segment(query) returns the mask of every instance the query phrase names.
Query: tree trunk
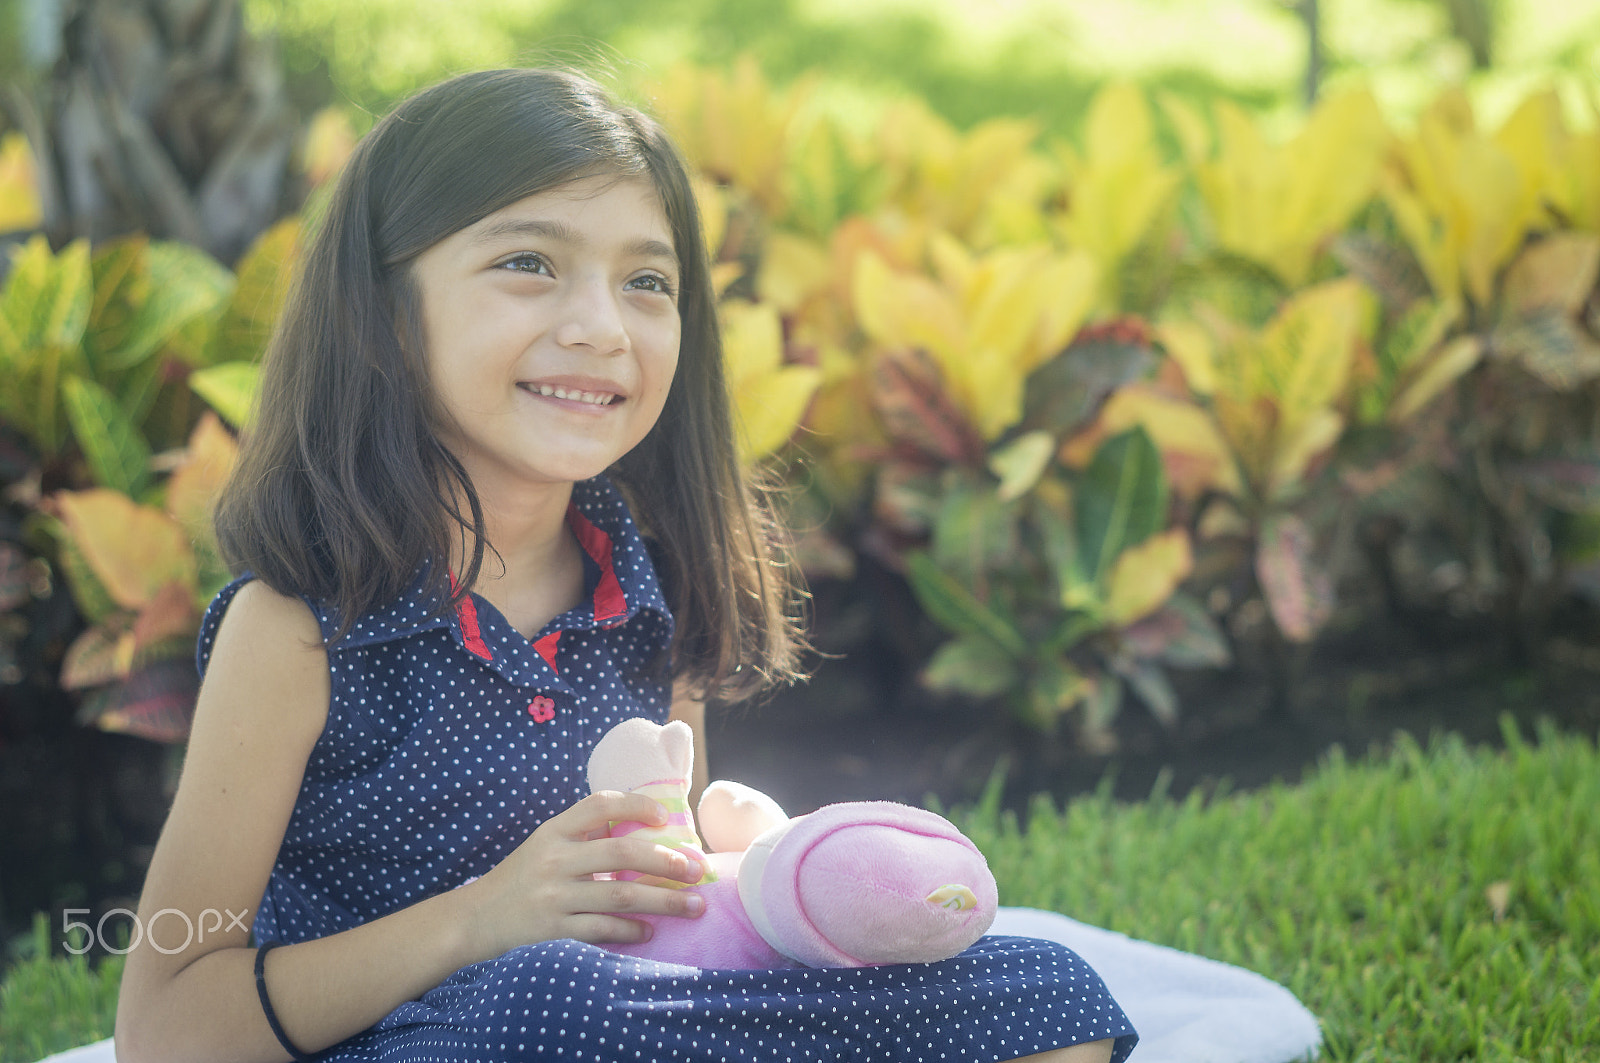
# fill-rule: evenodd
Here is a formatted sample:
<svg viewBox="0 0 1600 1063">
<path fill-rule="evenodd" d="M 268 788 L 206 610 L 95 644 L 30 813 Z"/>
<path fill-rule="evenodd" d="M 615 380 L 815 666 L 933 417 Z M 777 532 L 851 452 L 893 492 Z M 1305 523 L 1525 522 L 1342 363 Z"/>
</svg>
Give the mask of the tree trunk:
<svg viewBox="0 0 1600 1063">
<path fill-rule="evenodd" d="M 196 244 L 230 266 L 262 229 L 298 208 L 305 192 L 294 164 L 302 124 L 289 103 L 275 54 L 246 33 L 238 0 L 24 0 L 33 32 L 45 53 L 29 56 L 39 74 L 32 85 L 8 85 L 4 102 L 11 121 L 29 137 L 36 159 L 45 230 L 56 246 L 81 236 L 95 242 L 134 232 Z"/>
</svg>

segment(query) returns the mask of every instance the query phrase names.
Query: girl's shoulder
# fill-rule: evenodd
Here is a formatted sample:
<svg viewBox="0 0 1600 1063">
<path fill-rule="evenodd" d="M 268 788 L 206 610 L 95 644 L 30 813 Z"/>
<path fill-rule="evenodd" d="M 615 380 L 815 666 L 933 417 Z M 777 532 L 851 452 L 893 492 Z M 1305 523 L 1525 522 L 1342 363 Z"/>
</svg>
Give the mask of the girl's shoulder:
<svg viewBox="0 0 1600 1063">
<path fill-rule="evenodd" d="M 282 594 L 249 573 L 233 579 L 216 594 L 202 618 L 197 645 L 197 668 L 203 677 L 215 650 L 224 619 L 228 618 L 229 639 L 257 645 L 299 644 L 313 647 L 324 642 L 321 618 L 312 604 L 298 597 Z"/>
<path fill-rule="evenodd" d="M 203 676 L 222 620 L 248 601 L 251 612 L 260 611 L 287 624 L 280 633 L 291 634 L 320 644 L 331 653 L 389 640 L 426 629 L 449 625 L 446 601 L 429 580 L 429 566 L 424 565 L 400 596 L 369 611 L 346 628 L 334 603 L 311 597 L 280 593 L 250 572 L 237 577 L 219 591 L 203 615 L 197 647 L 197 664 Z M 345 633 L 334 641 L 341 629 Z"/>
</svg>

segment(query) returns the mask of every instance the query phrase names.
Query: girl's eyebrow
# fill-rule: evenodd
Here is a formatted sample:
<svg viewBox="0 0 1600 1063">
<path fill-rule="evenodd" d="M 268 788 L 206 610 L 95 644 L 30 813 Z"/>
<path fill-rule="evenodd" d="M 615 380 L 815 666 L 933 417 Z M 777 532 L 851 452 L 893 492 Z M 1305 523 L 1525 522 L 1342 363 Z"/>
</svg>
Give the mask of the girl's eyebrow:
<svg viewBox="0 0 1600 1063">
<path fill-rule="evenodd" d="M 500 221 L 482 228 L 473 234 L 470 243 L 475 244 L 487 243 L 507 237 L 536 237 L 576 246 L 585 242 L 583 235 L 565 223 L 558 220 L 521 219 Z M 622 250 L 629 256 L 661 258 L 677 263 L 677 256 L 672 246 L 654 238 L 642 237 L 630 241 Z"/>
</svg>

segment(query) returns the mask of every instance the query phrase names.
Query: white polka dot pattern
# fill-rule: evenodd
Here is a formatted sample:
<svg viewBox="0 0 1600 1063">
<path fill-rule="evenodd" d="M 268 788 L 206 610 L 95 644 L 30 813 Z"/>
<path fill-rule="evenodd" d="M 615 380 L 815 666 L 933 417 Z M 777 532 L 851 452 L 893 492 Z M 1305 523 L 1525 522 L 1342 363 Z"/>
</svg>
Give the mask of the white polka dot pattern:
<svg viewBox="0 0 1600 1063">
<path fill-rule="evenodd" d="M 574 509 L 610 537 L 611 563 L 627 607 L 620 622 L 596 599 L 558 617 L 533 640 L 555 648 L 552 662 L 477 596 L 467 623 L 421 593 L 425 572 L 398 600 L 361 618 L 329 652 L 331 695 L 327 725 L 316 745 L 252 931 L 256 939 L 295 942 L 337 933 L 447 890 L 490 869 L 545 819 L 584 796 L 588 751 L 608 729 L 631 715 L 666 721 L 669 686 L 647 672 L 671 637 L 671 621 L 645 547 L 616 491 L 603 478 L 574 486 Z M 936 964 L 829 970 L 709 971 L 630 958 L 573 941 L 540 942 L 461 969 L 439 986 L 318 1058 L 343 1061 L 642 1060 L 1002 1060 L 1065 1045 L 1116 1036 L 1119 1061 L 1136 1042 L 1131 1027 L 1092 970 L 1066 948 L 1033 939 L 990 937 L 956 958 Z M 219 592 L 202 624 L 197 660 L 203 673 L 221 617 L 246 576 Z M 337 628 L 337 616 L 312 601 L 326 637 Z M 586 561 L 590 595 L 604 582 L 598 563 Z"/>
</svg>

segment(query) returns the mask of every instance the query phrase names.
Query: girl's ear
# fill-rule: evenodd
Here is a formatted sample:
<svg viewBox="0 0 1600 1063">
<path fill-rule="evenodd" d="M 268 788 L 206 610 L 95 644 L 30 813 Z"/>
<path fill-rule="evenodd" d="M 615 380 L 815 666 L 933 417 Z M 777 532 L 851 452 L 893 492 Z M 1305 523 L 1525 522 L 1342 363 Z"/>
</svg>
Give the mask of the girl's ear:
<svg viewBox="0 0 1600 1063">
<path fill-rule="evenodd" d="M 709 784 L 696 809 L 699 829 L 710 850 L 716 852 L 742 852 L 760 835 L 788 820 L 787 814 L 772 798 L 750 787 L 734 782 L 720 780 Z"/>
</svg>

